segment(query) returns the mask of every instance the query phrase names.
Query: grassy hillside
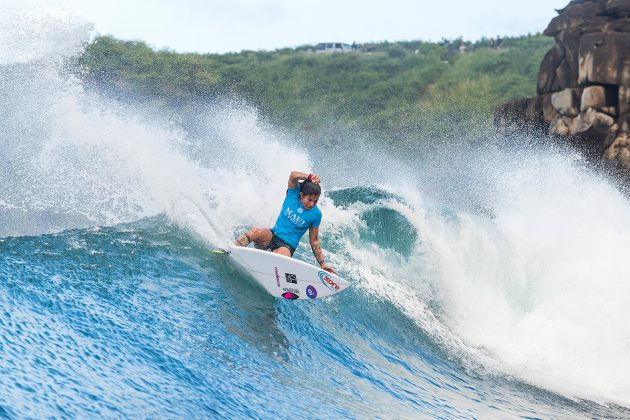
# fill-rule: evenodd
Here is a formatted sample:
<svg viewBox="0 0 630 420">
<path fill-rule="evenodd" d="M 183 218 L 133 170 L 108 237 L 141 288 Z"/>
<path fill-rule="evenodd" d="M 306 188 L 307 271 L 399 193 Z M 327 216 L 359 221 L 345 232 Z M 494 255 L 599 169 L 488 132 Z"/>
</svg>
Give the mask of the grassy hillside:
<svg viewBox="0 0 630 420">
<path fill-rule="evenodd" d="M 460 52 L 461 39 L 439 43 L 413 42 L 380 43 L 361 47 L 356 53 L 316 54 L 307 46 L 294 49 L 223 54 L 180 54 L 169 51 L 155 51 L 142 42 L 121 41 L 110 37 L 98 37 L 88 46 L 80 60 L 84 80 L 88 86 L 95 86 L 126 98 L 153 100 L 174 105 L 226 96 L 236 96 L 259 108 L 262 114 L 274 124 L 302 132 L 333 132 L 337 130 L 358 130 L 391 139 L 444 134 L 444 126 L 473 122 L 480 129 L 490 123 L 493 109 L 499 104 L 513 98 L 534 95 L 539 64 L 545 52 L 552 46 L 553 40 L 537 35 L 504 39 L 500 48 L 491 47 L 487 40 L 466 44 L 467 52 Z"/>
</svg>

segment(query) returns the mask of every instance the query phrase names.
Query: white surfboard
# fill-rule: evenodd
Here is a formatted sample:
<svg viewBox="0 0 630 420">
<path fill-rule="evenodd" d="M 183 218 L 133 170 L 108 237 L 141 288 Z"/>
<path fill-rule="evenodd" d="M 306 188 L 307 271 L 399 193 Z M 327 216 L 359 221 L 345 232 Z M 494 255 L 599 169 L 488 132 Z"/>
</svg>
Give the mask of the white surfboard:
<svg viewBox="0 0 630 420">
<path fill-rule="evenodd" d="M 351 284 L 338 276 L 302 261 L 275 253 L 252 248 L 232 246 L 227 249 L 214 251 L 224 252 L 229 255 L 230 259 L 249 274 L 256 283 L 273 296 L 286 299 L 313 299 L 327 297 L 343 290 Z"/>
</svg>

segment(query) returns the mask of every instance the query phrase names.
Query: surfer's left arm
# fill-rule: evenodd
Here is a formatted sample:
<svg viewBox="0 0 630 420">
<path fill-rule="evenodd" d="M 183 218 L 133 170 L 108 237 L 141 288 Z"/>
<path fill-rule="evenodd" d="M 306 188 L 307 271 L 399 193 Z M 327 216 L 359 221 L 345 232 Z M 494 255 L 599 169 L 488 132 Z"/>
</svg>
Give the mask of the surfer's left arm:
<svg viewBox="0 0 630 420">
<path fill-rule="evenodd" d="M 337 274 L 335 270 L 330 266 L 326 263 L 321 246 L 320 241 L 318 237 L 319 227 L 312 227 L 312 225 L 309 229 L 309 238 L 311 247 L 316 260 L 322 269 L 332 273 Z"/>
</svg>

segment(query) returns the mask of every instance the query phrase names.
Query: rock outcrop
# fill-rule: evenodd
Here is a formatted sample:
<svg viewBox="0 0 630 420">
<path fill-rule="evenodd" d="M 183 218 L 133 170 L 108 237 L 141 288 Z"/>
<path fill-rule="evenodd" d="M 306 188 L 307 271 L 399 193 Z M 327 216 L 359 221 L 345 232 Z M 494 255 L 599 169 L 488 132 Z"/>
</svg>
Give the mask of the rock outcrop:
<svg viewBox="0 0 630 420">
<path fill-rule="evenodd" d="M 495 115 L 495 121 L 500 128 L 509 130 L 516 127 L 542 130 L 554 135 L 571 140 L 576 145 L 586 151 L 617 163 L 623 168 L 630 172 L 630 0 L 573 0 L 553 19 L 543 33 L 555 38 L 555 45 L 544 57 L 540 67 L 537 89 L 538 97 L 515 100 L 499 108 Z"/>
</svg>

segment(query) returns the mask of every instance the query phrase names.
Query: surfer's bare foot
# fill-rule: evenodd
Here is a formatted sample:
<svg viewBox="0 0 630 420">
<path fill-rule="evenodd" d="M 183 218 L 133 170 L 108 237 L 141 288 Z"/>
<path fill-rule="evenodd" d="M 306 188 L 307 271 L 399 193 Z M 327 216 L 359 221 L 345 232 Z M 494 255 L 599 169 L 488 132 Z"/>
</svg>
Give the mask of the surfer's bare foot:
<svg viewBox="0 0 630 420">
<path fill-rule="evenodd" d="M 251 241 L 251 239 L 247 233 L 242 235 L 234 242 L 234 245 L 244 247 L 248 246 Z"/>
</svg>

